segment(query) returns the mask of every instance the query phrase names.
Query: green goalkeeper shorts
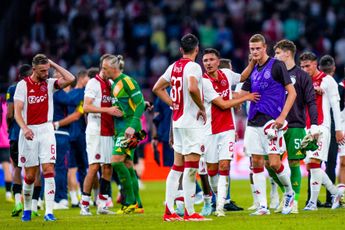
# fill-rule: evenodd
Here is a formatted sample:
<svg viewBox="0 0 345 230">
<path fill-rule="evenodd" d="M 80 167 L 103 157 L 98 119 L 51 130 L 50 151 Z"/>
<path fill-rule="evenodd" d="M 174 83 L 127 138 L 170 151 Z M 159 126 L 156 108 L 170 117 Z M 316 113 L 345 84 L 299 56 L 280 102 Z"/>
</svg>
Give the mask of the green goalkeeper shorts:
<svg viewBox="0 0 345 230">
<path fill-rule="evenodd" d="M 303 139 L 306 134 L 306 132 L 304 128 L 288 128 L 288 129 L 284 135 L 285 142 L 288 155 L 288 160 L 300 160 L 304 159 L 306 155 L 300 150 L 301 146 L 301 143 Z"/>
</svg>

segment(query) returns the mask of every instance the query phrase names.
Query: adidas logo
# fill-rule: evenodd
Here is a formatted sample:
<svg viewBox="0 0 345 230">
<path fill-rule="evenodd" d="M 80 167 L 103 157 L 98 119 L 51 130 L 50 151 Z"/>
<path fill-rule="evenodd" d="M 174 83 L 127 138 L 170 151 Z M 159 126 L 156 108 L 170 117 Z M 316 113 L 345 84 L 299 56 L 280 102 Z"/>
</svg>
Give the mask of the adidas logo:
<svg viewBox="0 0 345 230">
<path fill-rule="evenodd" d="M 319 156 L 318 152 L 316 152 L 312 155 L 315 156 Z"/>
<path fill-rule="evenodd" d="M 48 191 L 47 195 L 48 193 L 48 195 L 51 194 L 55 194 L 55 191 L 53 190 L 49 190 L 51 191 Z"/>
<path fill-rule="evenodd" d="M 55 156 L 54 156 L 49 159 L 51 160 L 56 160 Z"/>
<path fill-rule="evenodd" d="M 315 182 L 312 183 L 312 185 L 318 185 L 319 183 L 315 181 Z"/>
<path fill-rule="evenodd" d="M 260 194 L 261 193 L 257 190 L 252 193 L 256 194 Z"/>
<path fill-rule="evenodd" d="M 34 89 L 32 89 L 28 92 L 33 93 L 35 92 Z"/>
</svg>

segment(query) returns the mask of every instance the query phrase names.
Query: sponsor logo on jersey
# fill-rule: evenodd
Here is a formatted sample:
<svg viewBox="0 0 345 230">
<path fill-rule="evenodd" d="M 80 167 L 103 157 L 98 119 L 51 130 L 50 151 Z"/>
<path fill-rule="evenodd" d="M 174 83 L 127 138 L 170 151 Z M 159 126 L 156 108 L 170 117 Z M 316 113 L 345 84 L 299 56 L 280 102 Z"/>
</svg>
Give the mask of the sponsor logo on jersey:
<svg viewBox="0 0 345 230">
<path fill-rule="evenodd" d="M 34 104 L 44 102 L 47 98 L 47 94 L 43 96 L 28 96 L 28 103 L 30 104 Z"/>
<path fill-rule="evenodd" d="M 112 101 L 112 100 L 111 96 L 109 96 L 103 95 L 102 98 L 102 103 L 109 103 L 107 102 L 111 103 Z"/>
<path fill-rule="evenodd" d="M 179 73 L 183 71 L 183 67 L 174 66 L 173 72 L 175 72 Z"/>
<path fill-rule="evenodd" d="M 227 97 L 229 94 L 230 90 L 228 89 L 227 89 L 223 91 L 218 93 L 220 97 L 221 96 L 223 98 Z"/>
</svg>

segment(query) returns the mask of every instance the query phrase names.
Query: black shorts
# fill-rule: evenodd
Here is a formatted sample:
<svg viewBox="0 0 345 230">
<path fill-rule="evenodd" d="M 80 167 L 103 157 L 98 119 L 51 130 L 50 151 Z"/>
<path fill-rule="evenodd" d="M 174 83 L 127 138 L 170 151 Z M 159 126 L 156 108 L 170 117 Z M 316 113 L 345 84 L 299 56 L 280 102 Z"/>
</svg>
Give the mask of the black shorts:
<svg viewBox="0 0 345 230">
<path fill-rule="evenodd" d="M 10 142 L 10 156 L 13 162 L 14 166 L 18 167 L 18 154 L 19 156 L 18 147 L 18 141 L 12 140 Z"/>
<path fill-rule="evenodd" d="M 0 148 L 0 162 L 10 162 L 10 152 L 9 148 Z"/>
</svg>

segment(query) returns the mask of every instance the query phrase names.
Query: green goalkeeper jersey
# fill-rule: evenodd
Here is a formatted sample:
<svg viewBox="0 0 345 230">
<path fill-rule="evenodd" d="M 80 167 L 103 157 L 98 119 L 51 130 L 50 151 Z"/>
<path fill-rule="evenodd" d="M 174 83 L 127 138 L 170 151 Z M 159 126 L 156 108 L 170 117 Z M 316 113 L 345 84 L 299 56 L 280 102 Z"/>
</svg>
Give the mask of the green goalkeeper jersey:
<svg viewBox="0 0 345 230">
<path fill-rule="evenodd" d="M 132 78 L 122 73 L 119 77 L 115 79 L 113 83 L 111 88 L 112 92 L 112 102 L 113 106 L 118 106 L 123 113 L 123 117 L 115 117 L 115 136 L 123 135 L 125 130 L 129 127 L 131 127 L 138 131 L 141 129 L 140 119 L 144 111 L 145 105 L 143 95 L 137 82 Z"/>
</svg>

